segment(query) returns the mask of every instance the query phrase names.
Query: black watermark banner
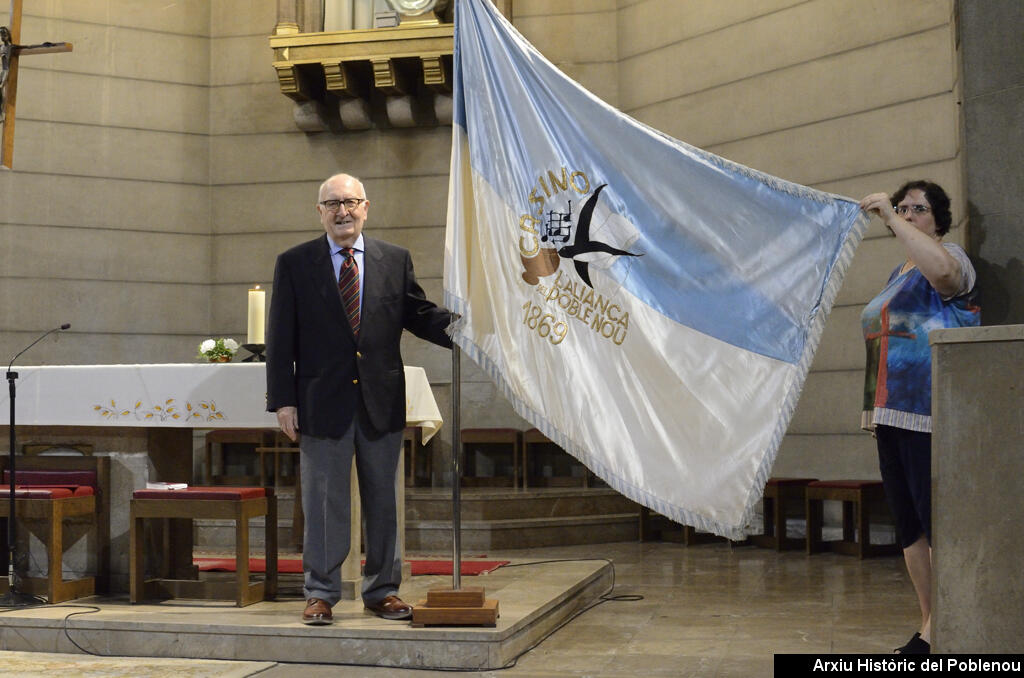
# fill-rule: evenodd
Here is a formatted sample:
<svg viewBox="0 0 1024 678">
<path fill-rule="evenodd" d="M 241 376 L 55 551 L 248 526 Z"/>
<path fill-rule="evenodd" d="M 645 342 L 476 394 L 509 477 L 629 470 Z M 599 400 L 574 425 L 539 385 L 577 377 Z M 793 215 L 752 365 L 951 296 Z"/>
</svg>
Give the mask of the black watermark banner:
<svg viewBox="0 0 1024 678">
<path fill-rule="evenodd" d="M 846 676 L 889 676 L 902 674 L 948 676 L 1024 676 L 1024 654 L 942 654 L 918 656 L 883 654 L 874 655 L 832 654 L 775 654 L 774 659 L 774 676 L 826 675 L 835 677 Z"/>
</svg>

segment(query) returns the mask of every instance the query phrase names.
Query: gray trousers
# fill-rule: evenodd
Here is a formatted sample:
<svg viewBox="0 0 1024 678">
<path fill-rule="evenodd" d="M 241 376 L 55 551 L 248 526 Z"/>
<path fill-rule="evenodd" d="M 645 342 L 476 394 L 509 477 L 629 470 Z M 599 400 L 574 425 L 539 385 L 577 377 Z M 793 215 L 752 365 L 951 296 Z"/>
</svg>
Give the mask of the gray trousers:
<svg viewBox="0 0 1024 678">
<path fill-rule="evenodd" d="M 302 499 L 305 522 L 303 557 L 305 599 L 319 598 L 334 606 L 341 598 L 341 566 L 350 551 L 350 477 L 353 453 L 355 457 L 366 539 L 362 589 L 362 598 L 365 604 L 372 605 L 397 592 L 401 582 L 401 557 L 398 544 L 395 478 L 401 448 L 402 432 L 378 434 L 368 425 L 364 416 L 355 416 L 351 425 L 340 440 L 302 435 L 300 439 Z"/>
</svg>

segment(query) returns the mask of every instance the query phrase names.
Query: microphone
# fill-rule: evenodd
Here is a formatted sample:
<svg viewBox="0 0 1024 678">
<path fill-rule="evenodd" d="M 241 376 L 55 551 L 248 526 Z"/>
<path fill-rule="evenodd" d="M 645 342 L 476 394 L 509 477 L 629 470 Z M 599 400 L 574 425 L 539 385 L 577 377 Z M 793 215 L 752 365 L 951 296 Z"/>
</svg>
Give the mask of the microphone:
<svg viewBox="0 0 1024 678">
<path fill-rule="evenodd" d="M 8 366 L 8 373 L 10 373 L 12 367 L 17 358 L 19 357 L 43 339 L 53 333 L 66 330 L 71 327 L 70 323 L 65 323 L 46 332 L 13 357 Z"/>
</svg>

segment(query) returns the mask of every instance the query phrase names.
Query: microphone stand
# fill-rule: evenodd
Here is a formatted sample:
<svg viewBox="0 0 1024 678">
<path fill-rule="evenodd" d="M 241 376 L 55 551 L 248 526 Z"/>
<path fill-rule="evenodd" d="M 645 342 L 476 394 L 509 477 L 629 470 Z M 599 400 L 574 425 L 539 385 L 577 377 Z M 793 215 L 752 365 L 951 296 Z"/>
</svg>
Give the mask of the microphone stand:
<svg viewBox="0 0 1024 678">
<path fill-rule="evenodd" d="M 8 592 L 0 598 L 0 607 L 27 607 L 45 604 L 45 600 L 36 596 L 19 592 L 16 583 L 15 565 L 17 530 L 15 489 L 16 485 L 15 473 L 16 461 L 16 432 L 15 413 L 17 372 L 12 371 L 13 364 L 20 356 L 41 340 L 52 333 L 69 329 L 71 325 L 66 323 L 59 327 L 49 330 L 16 355 L 10 362 L 6 375 L 8 381 L 10 406 L 9 415 L 9 459 L 8 463 L 9 479 L 8 489 L 9 493 L 9 505 L 7 527 Z"/>
</svg>

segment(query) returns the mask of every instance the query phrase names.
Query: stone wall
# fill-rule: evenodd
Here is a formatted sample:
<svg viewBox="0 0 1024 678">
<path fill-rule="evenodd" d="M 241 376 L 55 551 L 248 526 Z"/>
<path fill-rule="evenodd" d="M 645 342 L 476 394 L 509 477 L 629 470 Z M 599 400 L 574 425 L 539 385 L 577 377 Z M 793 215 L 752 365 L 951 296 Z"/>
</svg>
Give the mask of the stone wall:
<svg viewBox="0 0 1024 678">
<path fill-rule="evenodd" d="M 1022 223 L 1016 197 L 1024 193 L 1024 167 L 1020 161 L 1024 149 L 1024 42 L 1019 38 L 1024 32 L 1024 4 L 1016 0 L 984 0 L 960 3 L 963 74 L 964 128 L 971 251 L 978 269 L 983 325 L 1024 323 L 1024 241 L 1021 237 Z"/>
<path fill-rule="evenodd" d="M 16 171 L 0 173 L 0 355 L 12 355 L 43 330 L 71 321 L 72 332 L 38 345 L 22 364 L 192 361 L 198 341 L 207 336 L 245 337 L 246 289 L 255 283 L 270 285 L 276 253 L 321 232 L 313 207 L 319 181 L 338 170 L 363 177 L 371 203 L 367 232 L 411 249 L 420 280 L 431 297 L 440 300 L 450 128 L 378 130 L 340 135 L 301 133 L 292 122 L 291 102 L 279 92 L 267 40 L 276 22 L 276 0 L 190 0 L 153 7 L 128 0 L 25 0 L 24 40 L 62 39 L 75 43 L 74 53 L 24 58 L 20 81 Z M 958 62 L 951 0 L 763 0 L 723 3 L 716 0 L 513 0 L 512 20 L 530 41 L 588 89 L 635 117 L 677 138 L 781 177 L 856 198 L 921 176 L 935 179 L 952 193 L 956 223 L 964 221 Z M 903 256 L 878 221 L 873 222 L 845 282 L 777 464 L 775 473 L 824 477 L 877 476 L 872 439 L 857 431 L 863 363 L 858 314 Z M 464 426 L 525 426 L 481 372 L 463 362 Z M 408 336 L 403 346 L 406 362 L 425 366 L 444 413 L 449 411 L 450 360 L 447 353 Z"/>
<path fill-rule="evenodd" d="M 44 331 L 70 321 L 72 331 L 36 347 L 21 364 L 63 364 L 191 360 L 197 341 L 210 330 L 210 222 L 208 81 L 210 69 L 209 10 L 206 0 L 154 4 L 111 0 L 29 0 L 24 3 L 22 43 L 65 40 L 74 44 L 73 53 L 22 57 L 20 70 L 13 171 L 0 173 L 0 355 L 10 357 Z M 7 24 L 6 4 L 0 22 Z"/>
</svg>

